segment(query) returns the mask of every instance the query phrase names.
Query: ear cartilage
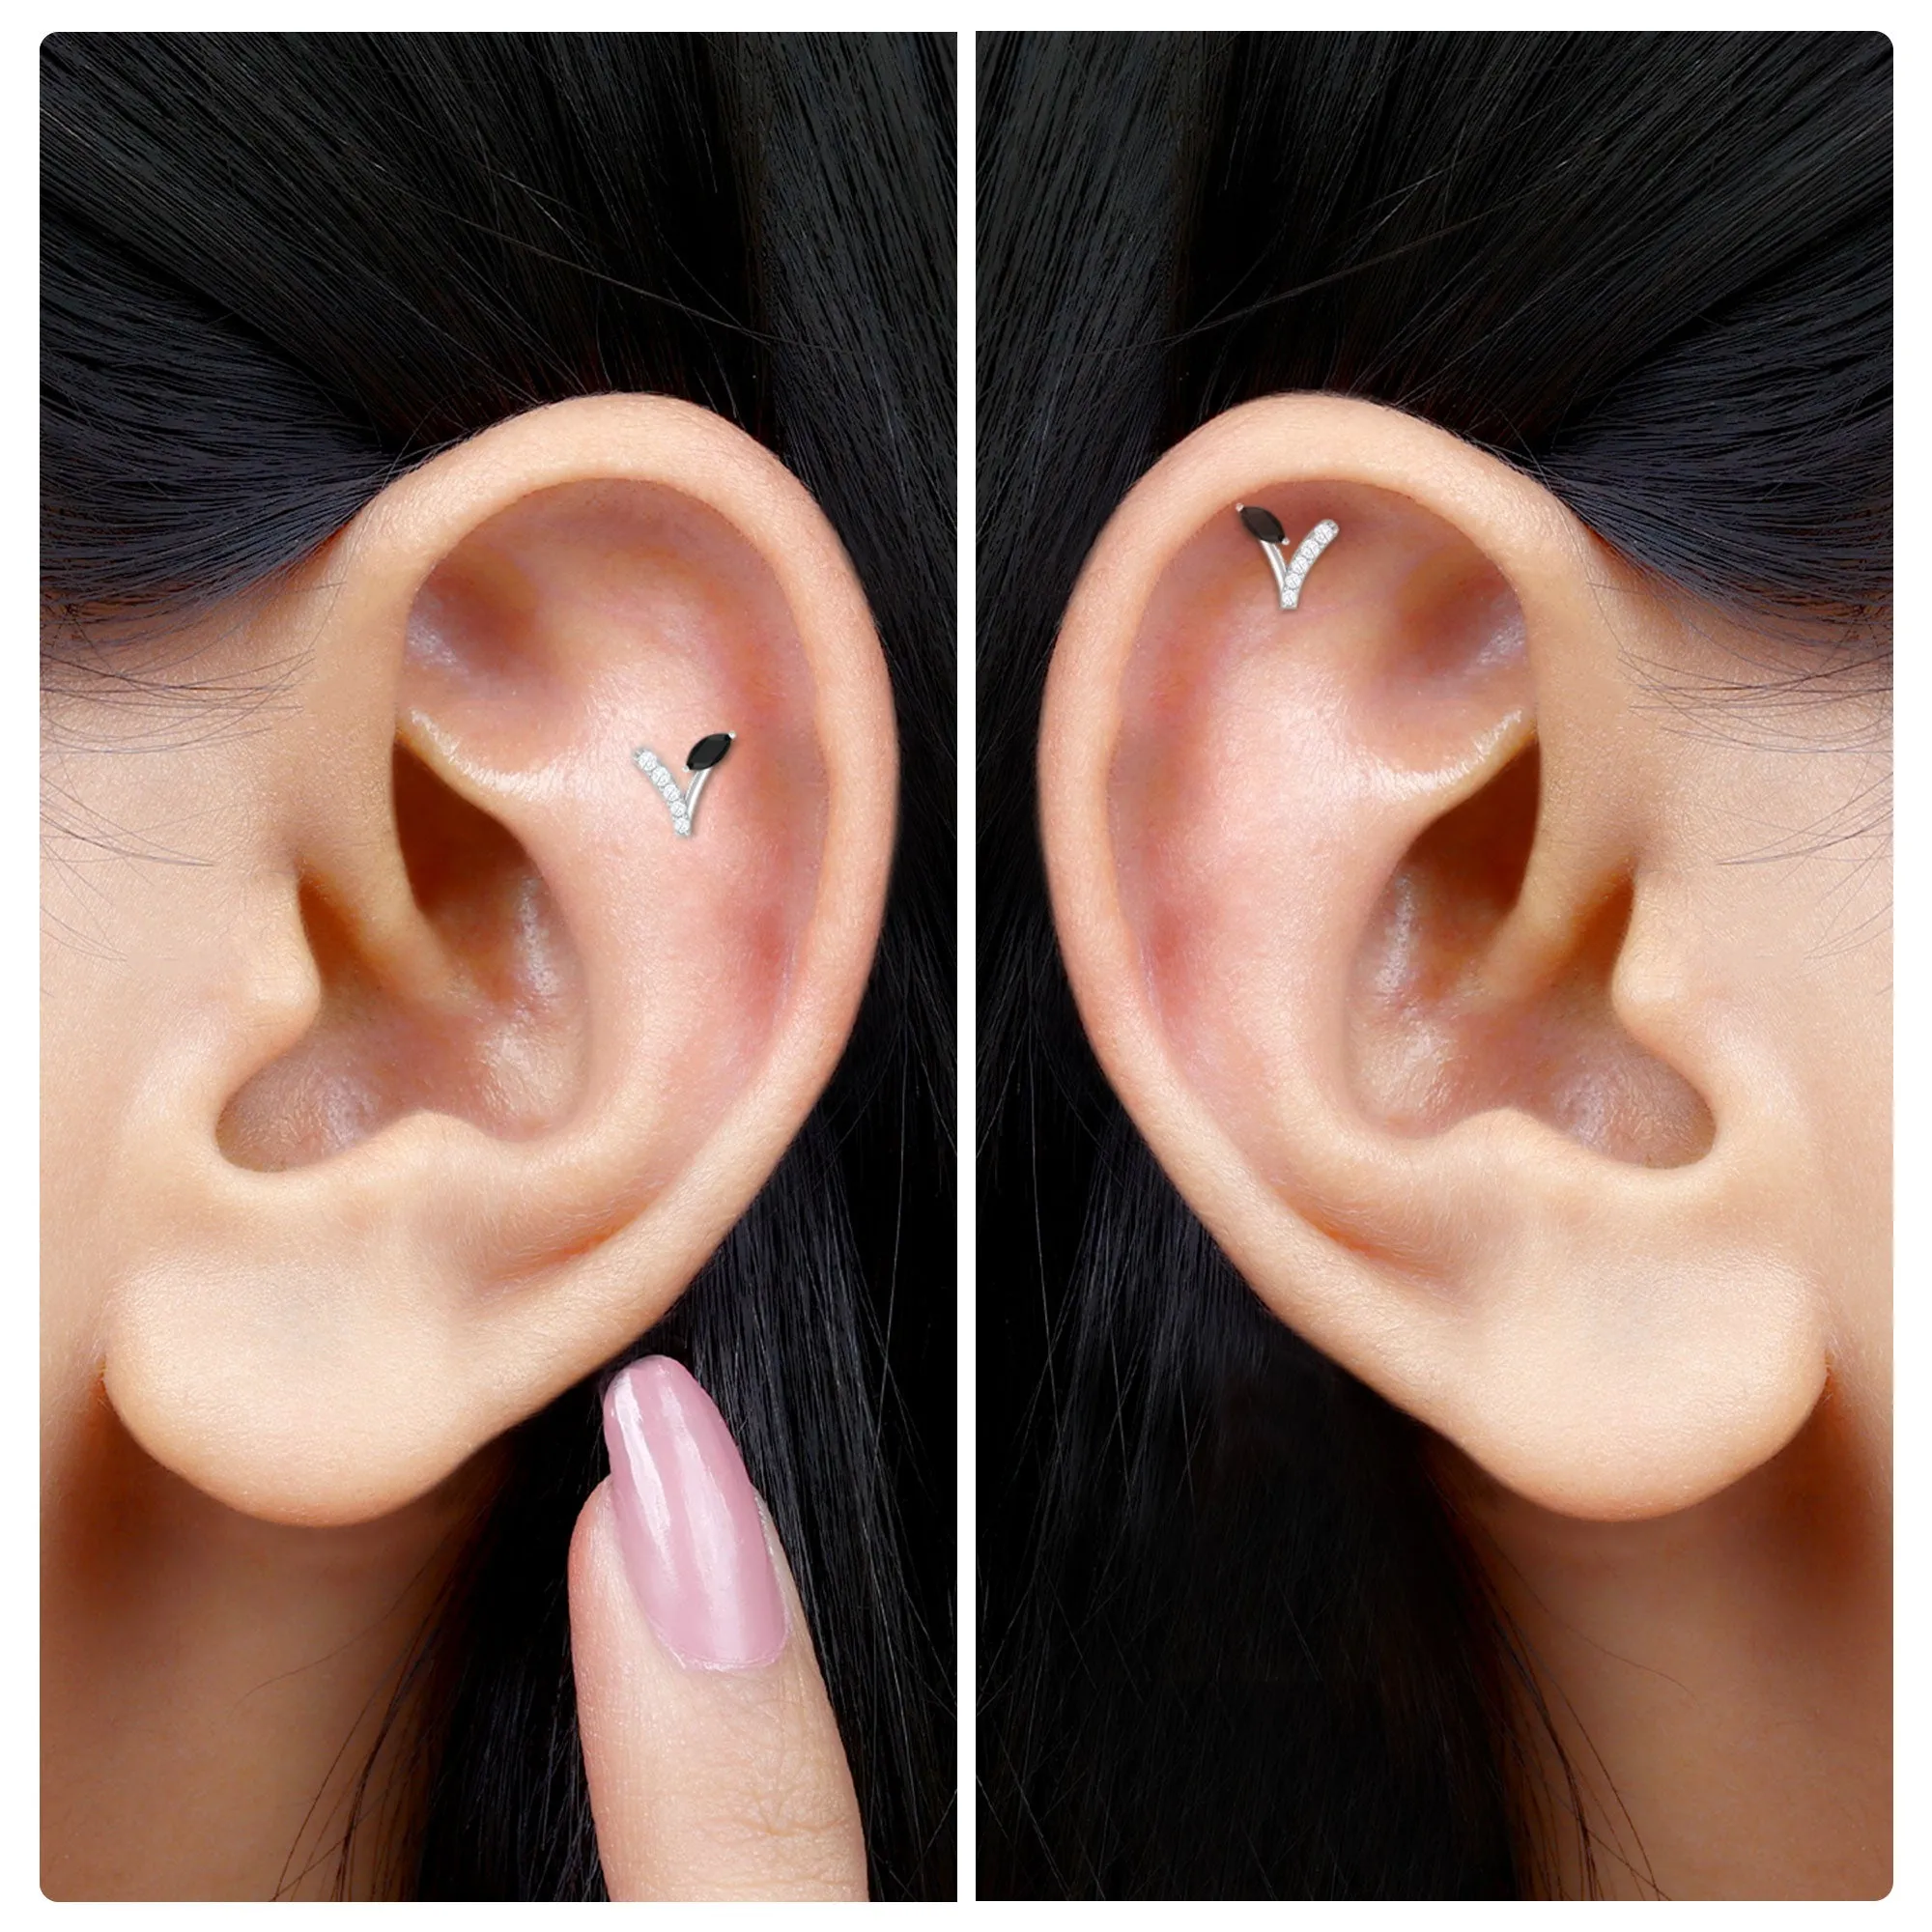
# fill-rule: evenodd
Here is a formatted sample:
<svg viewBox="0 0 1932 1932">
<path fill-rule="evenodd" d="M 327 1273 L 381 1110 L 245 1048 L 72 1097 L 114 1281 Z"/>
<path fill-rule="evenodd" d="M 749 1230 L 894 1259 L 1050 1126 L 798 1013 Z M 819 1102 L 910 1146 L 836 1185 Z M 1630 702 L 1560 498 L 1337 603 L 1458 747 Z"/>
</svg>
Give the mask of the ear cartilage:
<svg viewBox="0 0 1932 1932">
<path fill-rule="evenodd" d="M 1317 524 L 1298 544 L 1291 558 L 1283 559 L 1282 547 L 1287 532 L 1275 515 L 1262 507 L 1236 504 L 1236 514 L 1249 534 L 1260 544 L 1276 582 L 1280 611 L 1291 611 L 1297 609 L 1300 592 L 1309 571 L 1339 533 L 1339 524 L 1327 518 Z"/>
<path fill-rule="evenodd" d="M 687 786 L 680 790 L 668 766 L 646 748 L 638 748 L 632 755 L 635 763 L 655 787 L 670 812 L 674 834 L 689 838 L 693 834 L 696 803 L 711 772 L 724 759 L 736 738 L 733 732 L 718 732 L 700 739 L 688 753 L 685 764 L 692 776 Z"/>
</svg>

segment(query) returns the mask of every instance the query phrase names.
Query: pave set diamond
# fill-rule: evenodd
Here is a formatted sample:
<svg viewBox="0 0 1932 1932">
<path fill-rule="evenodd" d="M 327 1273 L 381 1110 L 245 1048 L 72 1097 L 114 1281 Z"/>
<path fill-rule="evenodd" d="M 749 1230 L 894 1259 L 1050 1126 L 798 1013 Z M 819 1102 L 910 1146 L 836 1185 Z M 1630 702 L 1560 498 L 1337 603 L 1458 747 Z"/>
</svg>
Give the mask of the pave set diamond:
<svg viewBox="0 0 1932 1932">
<path fill-rule="evenodd" d="M 640 748 L 634 754 L 635 762 L 657 790 L 670 811 L 674 831 L 678 837 L 689 838 L 693 835 L 690 802 L 671 777 L 668 768 L 649 750 Z"/>
<path fill-rule="evenodd" d="M 1280 579 L 1280 605 L 1284 611 L 1297 608 L 1301 587 L 1314 564 L 1339 533 L 1339 525 L 1332 520 L 1324 519 L 1311 529 L 1297 547 Z"/>
</svg>

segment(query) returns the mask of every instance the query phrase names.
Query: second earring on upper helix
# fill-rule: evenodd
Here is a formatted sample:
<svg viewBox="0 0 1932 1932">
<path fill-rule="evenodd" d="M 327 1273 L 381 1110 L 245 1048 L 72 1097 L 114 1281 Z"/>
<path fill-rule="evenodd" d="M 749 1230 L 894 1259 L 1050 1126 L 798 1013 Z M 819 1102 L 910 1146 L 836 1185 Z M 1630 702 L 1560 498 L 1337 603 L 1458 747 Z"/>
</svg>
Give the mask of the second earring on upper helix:
<svg viewBox="0 0 1932 1932">
<path fill-rule="evenodd" d="M 1276 582 L 1279 609 L 1284 612 L 1297 610 L 1301 589 L 1310 570 L 1340 532 L 1339 525 L 1331 519 L 1322 519 L 1304 536 L 1289 559 L 1282 554 L 1286 532 L 1279 519 L 1264 507 L 1236 503 L 1235 509 L 1244 528 L 1260 544 Z"/>
</svg>

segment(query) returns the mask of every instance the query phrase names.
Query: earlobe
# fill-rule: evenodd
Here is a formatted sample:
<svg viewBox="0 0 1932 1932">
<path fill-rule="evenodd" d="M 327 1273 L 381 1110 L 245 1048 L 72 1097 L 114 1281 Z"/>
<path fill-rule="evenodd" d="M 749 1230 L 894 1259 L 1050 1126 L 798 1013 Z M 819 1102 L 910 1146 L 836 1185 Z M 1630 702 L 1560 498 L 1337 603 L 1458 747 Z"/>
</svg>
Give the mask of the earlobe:
<svg viewBox="0 0 1932 1932">
<path fill-rule="evenodd" d="M 1803 1168 L 1803 1151 L 1765 1109 L 1775 1044 L 1737 1025 L 1735 936 L 1691 901 L 1705 855 L 1632 676 L 1632 660 L 1667 648 L 1668 611 L 1534 483 L 1426 424 L 1338 398 L 1282 397 L 1234 412 L 1182 443 L 1139 485 L 1097 546 L 1067 613 L 1049 681 L 1040 754 L 1042 826 L 1057 920 L 1075 994 L 1104 1068 L 1180 1190 L 1274 1312 L 1531 1499 L 1582 1516 L 1650 1515 L 1707 1495 L 1776 1451 L 1809 1412 L 1825 1375 L 1814 1230 L 1803 1208 L 1767 1207 Z M 1293 564 L 1297 534 L 1336 530 Z"/>
<path fill-rule="evenodd" d="M 250 889 L 227 915 L 233 945 L 196 964 L 145 1132 L 130 1137 L 126 1186 L 150 1201 L 116 1258 L 105 1367 L 110 1398 L 144 1447 L 202 1488 L 255 1514 L 302 1521 L 355 1521 L 421 1494 L 474 1449 L 615 1352 L 661 1316 L 757 1191 L 829 1077 L 866 981 L 889 867 L 895 777 L 888 683 L 861 593 L 823 515 L 762 449 L 705 412 L 653 398 L 604 397 L 503 424 L 396 484 L 254 622 L 302 639 L 307 674 L 247 760 Z"/>
</svg>

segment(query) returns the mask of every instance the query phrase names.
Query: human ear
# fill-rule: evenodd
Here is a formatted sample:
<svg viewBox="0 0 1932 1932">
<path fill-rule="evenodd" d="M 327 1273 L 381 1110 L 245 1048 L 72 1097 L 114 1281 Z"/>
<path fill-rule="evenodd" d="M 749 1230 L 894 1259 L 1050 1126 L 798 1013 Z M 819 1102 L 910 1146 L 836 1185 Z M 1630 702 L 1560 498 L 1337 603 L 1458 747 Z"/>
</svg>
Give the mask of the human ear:
<svg viewBox="0 0 1932 1932">
<path fill-rule="evenodd" d="M 479 1447 L 618 1351 L 665 1312 L 761 1186 L 833 1071 L 868 975 L 891 859 L 896 771 L 890 686 L 861 589 L 826 518 L 773 456 L 709 412 L 663 398 L 609 395 L 545 408 L 499 425 L 395 481 L 307 566 L 200 633 L 202 662 L 290 668 L 241 730 L 215 729 L 122 781 L 121 822 L 161 826 L 191 794 L 220 833 L 122 945 L 147 946 L 152 964 L 105 1181 L 116 1204 L 86 1261 L 105 1287 L 99 1343 L 106 1395 L 132 1435 L 159 1462 L 237 1509 L 293 1523 L 370 1520 L 425 1492 Z M 678 814 L 695 745 L 735 733 L 693 815 Z M 648 748 L 678 790 L 663 797 L 635 755 Z"/>
<path fill-rule="evenodd" d="M 1133 491 L 1094 547 L 1066 613 L 1047 683 L 1039 751 L 1040 822 L 1056 922 L 1073 992 L 1099 1061 L 1157 1158 L 1268 1308 L 1523 1497 L 1576 1517 L 1634 1519 L 1693 1504 L 1775 1455 L 1803 1425 L 1825 1386 L 1833 1232 L 1822 1206 L 1820 1113 L 1794 1069 L 1789 1017 L 1805 1007 L 1763 961 L 1791 958 L 1791 909 L 1732 866 L 1751 753 L 1661 720 L 1641 668 L 1715 650 L 1716 620 L 1690 614 L 1597 540 L 1538 483 L 1426 423 L 1340 397 L 1282 396 L 1236 409 L 1179 444 Z M 1265 507 L 1294 542 L 1324 518 L 1340 526 L 1289 611 L 1237 503 Z"/>
</svg>

